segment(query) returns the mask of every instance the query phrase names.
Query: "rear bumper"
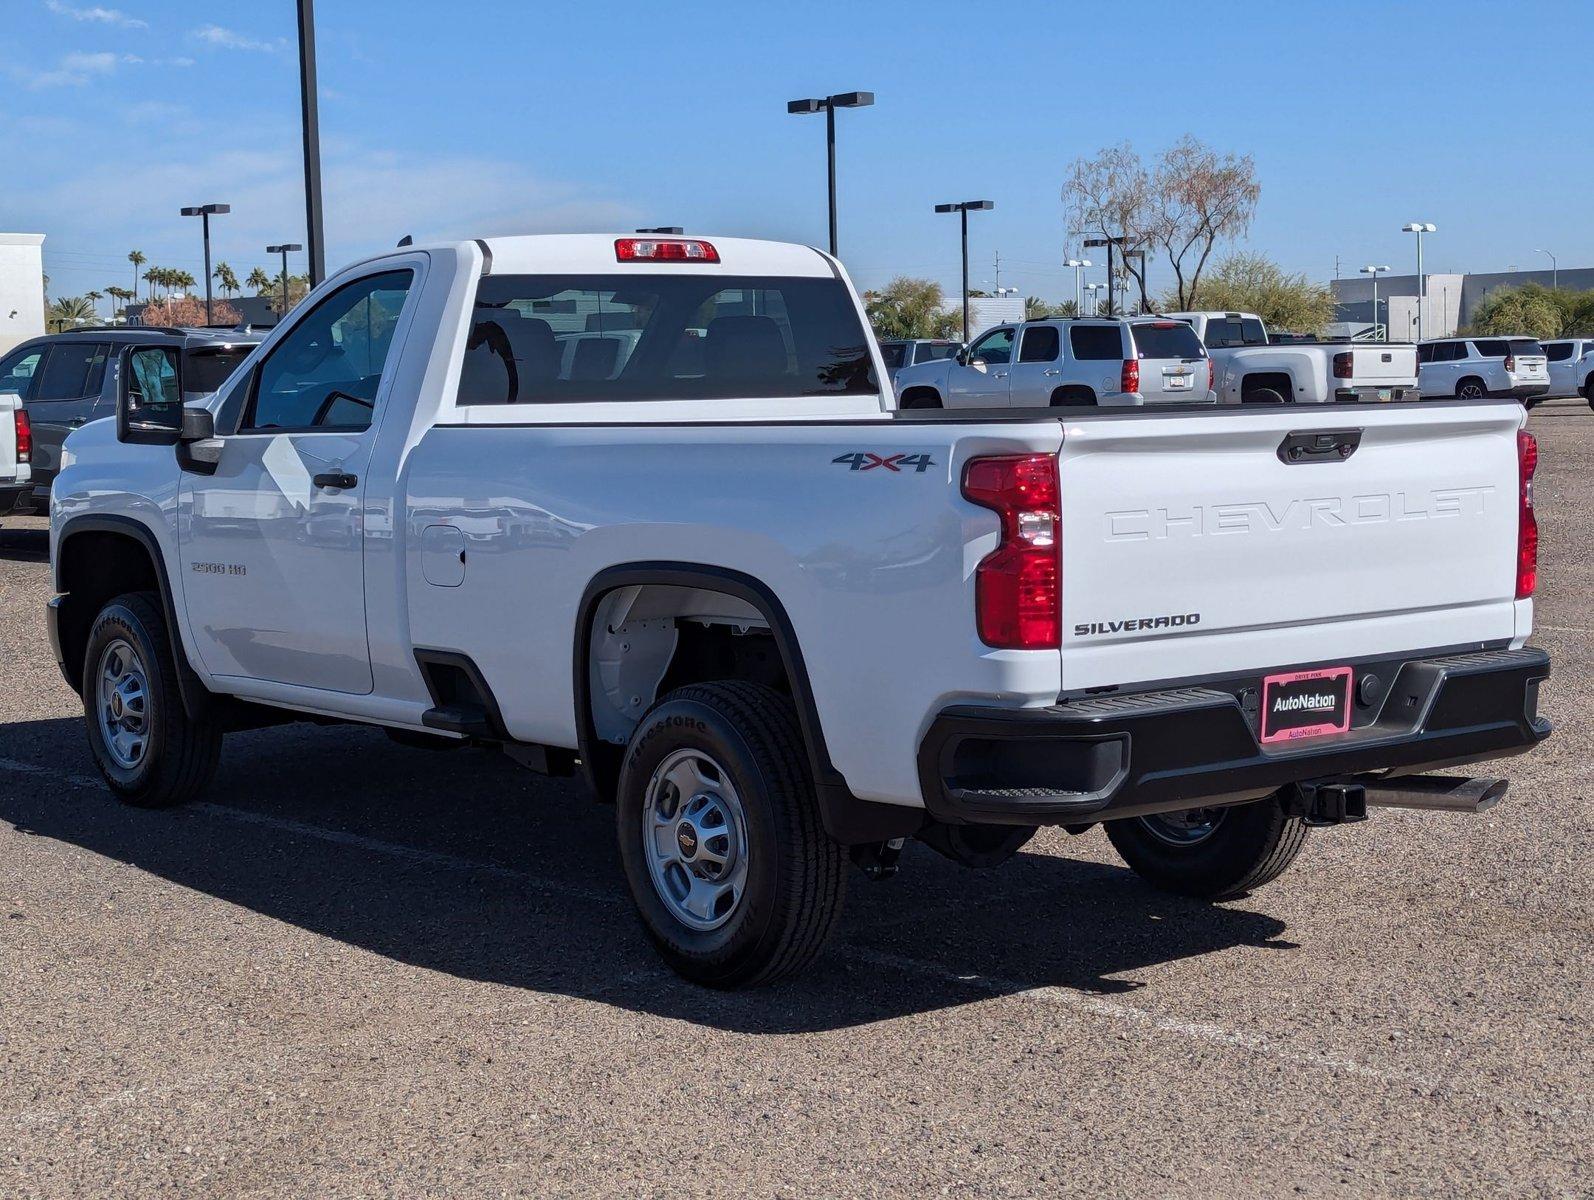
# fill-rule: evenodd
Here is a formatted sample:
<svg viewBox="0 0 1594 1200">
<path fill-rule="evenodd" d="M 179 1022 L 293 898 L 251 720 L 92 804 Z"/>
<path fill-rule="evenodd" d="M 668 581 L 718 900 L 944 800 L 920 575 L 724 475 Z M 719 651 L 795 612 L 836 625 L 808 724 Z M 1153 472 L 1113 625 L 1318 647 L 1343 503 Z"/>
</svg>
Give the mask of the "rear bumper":
<svg viewBox="0 0 1594 1200">
<path fill-rule="evenodd" d="M 1337 401 L 1400 401 L 1417 398 L 1417 388 L 1413 385 L 1403 383 L 1386 385 L 1361 385 L 1335 388 L 1334 397 Z"/>
<path fill-rule="evenodd" d="M 1546 383 L 1522 384 L 1517 384 L 1504 391 L 1490 394 L 1502 398 L 1526 399 L 1545 395 L 1549 390 L 1550 385 Z"/>
<path fill-rule="evenodd" d="M 1246 687 L 1231 683 L 1077 699 L 1043 709 L 1009 710 L 960 705 L 942 711 L 921 743 L 918 764 L 927 809 L 939 820 L 957 823 L 1077 824 L 1260 798 L 1290 784 L 1379 773 L 1412 774 L 1525 752 L 1547 737 L 1552 727 L 1536 713 L 1538 685 L 1550 675 L 1549 657 L 1539 649 L 1488 651 L 1405 661 L 1377 702 L 1349 732 L 1265 750 L 1256 735 L 1254 695 L 1248 712 Z"/>
</svg>

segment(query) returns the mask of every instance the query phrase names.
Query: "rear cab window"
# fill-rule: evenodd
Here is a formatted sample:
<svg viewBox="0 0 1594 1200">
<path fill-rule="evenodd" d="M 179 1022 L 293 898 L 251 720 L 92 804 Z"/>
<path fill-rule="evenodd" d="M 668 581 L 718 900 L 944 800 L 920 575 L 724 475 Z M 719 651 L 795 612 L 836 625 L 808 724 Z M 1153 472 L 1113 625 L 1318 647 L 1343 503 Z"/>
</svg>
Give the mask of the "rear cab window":
<svg viewBox="0 0 1594 1200">
<path fill-rule="evenodd" d="M 489 275 L 479 282 L 457 398 L 459 406 L 613 401 L 758 399 L 880 394 L 868 334 L 846 287 L 836 278 L 629 273 L 621 274 Z"/>
<path fill-rule="evenodd" d="M 183 364 L 183 380 L 185 393 L 189 395 L 205 395 L 218 392 L 235 368 L 252 352 L 253 346 L 231 346 L 211 348 L 202 347 L 185 349 Z"/>
<path fill-rule="evenodd" d="M 1542 343 L 1542 347 L 1548 361 L 1555 362 L 1566 361 L 1572 358 L 1575 343 L 1564 341 L 1551 341 Z"/>
<path fill-rule="evenodd" d="M 917 364 L 948 359 L 952 358 L 960 348 L 960 343 L 948 341 L 942 342 L 919 342 L 915 348 L 913 361 Z"/>
<path fill-rule="evenodd" d="M 1204 339 L 1205 346 L 1212 348 L 1226 348 L 1263 345 L 1267 344 L 1266 331 L 1260 319 L 1252 317 L 1219 317 L 1208 319 Z"/>
<path fill-rule="evenodd" d="M 1132 336 L 1140 359 L 1198 359 L 1207 357 L 1205 346 L 1189 325 L 1171 320 L 1138 322 L 1131 324 Z"/>
</svg>

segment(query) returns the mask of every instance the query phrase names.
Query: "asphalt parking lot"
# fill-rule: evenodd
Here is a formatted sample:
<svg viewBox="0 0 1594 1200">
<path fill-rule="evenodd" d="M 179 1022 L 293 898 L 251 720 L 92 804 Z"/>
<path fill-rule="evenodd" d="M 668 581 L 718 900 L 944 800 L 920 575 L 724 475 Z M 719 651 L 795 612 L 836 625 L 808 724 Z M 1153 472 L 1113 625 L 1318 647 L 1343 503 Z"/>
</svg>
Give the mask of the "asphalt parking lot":
<svg viewBox="0 0 1594 1200">
<path fill-rule="evenodd" d="M 1314 833 L 1292 872 L 1249 898 L 1212 908 L 1152 893 L 1117 862 L 1103 836 L 1045 832 L 1000 872 L 970 873 L 914 846 L 898 879 L 876 886 L 855 875 L 840 937 L 813 973 L 777 990 L 721 996 L 678 983 L 653 956 L 624 898 L 610 816 L 571 782 L 543 780 L 490 753 L 401 750 L 372 729 L 287 726 L 233 737 L 207 802 L 165 814 L 118 807 L 95 779 L 77 705 L 50 661 L 41 612 L 49 588 L 44 521 L 8 517 L 0 528 L 0 978 L 0 1195 L 352 1196 L 357 1195 L 1587 1195 L 1594 1172 L 1594 1057 L 1587 1006 L 1594 989 L 1594 495 L 1594 416 L 1581 400 L 1536 409 L 1542 559 L 1537 638 L 1556 662 L 1542 705 L 1559 731 L 1538 753 L 1510 764 L 1511 796 L 1483 817 L 1378 812 L 1366 824 Z"/>
</svg>

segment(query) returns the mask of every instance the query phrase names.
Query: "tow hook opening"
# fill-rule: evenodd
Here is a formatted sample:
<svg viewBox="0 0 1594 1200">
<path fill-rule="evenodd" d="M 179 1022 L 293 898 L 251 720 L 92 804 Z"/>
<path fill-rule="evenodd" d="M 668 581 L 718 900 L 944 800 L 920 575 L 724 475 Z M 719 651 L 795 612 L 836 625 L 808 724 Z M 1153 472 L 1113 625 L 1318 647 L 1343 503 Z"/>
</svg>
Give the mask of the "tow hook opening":
<svg viewBox="0 0 1594 1200">
<path fill-rule="evenodd" d="M 1284 790 L 1280 797 L 1280 803 L 1287 815 L 1301 817 L 1308 827 L 1323 827 L 1363 821 L 1367 819 L 1367 801 L 1365 785 L 1356 782 L 1328 781 L 1298 783 Z"/>
</svg>

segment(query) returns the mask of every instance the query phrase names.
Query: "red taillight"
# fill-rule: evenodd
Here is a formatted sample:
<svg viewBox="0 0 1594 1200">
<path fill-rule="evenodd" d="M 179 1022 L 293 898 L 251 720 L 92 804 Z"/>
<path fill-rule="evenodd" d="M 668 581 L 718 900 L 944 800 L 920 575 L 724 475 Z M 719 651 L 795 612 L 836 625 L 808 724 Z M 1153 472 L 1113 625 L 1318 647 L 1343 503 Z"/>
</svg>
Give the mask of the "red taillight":
<svg viewBox="0 0 1594 1200">
<path fill-rule="evenodd" d="M 1139 391 L 1140 385 L 1140 367 L 1137 359 L 1125 359 L 1122 364 L 1120 384 L 1120 391 L 1126 393 L 1134 393 Z"/>
<path fill-rule="evenodd" d="M 1211 391 L 1215 390 L 1215 361 L 1208 358 L 1208 390 Z"/>
<path fill-rule="evenodd" d="M 15 458 L 18 463 L 25 463 L 31 460 L 31 426 L 29 418 L 25 410 L 19 408 L 14 411 L 15 443 Z"/>
<path fill-rule="evenodd" d="M 615 241 L 615 250 L 618 261 L 666 261 L 718 263 L 720 259 L 716 248 L 709 242 L 693 239 L 622 238 Z"/>
<path fill-rule="evenodd" d="M 1333 374 L 1335 378 L 1347 379 L 1353 377 L 1353 354 L 1349 352 L 1341 352 L 1333 355 Z"/>
<path fill-rule="evenodd" d="M 1061 608 L 1059 544 L 1059 489 L 1056 460 L 1051 454 L 978 458 L 970 461 L 964 473 L 963 495 L 973 503 L 995 510 L 1001 518 L 1001 542 L 976 568 L 976 621 L 980 638 L 991 647 L 1013 649 L 1055 649 L 1060 646 Z"/>
<path fill-rule="evenodd" d="M 1508 354 L 1504 360 L 1504 369 L 1508 372 L 1514 371 L 1516 367 L 1514 356 Z"/>
<path fill-rule="evenodd" d="M 1517 545 L 1516 599 L 1526 599 L 1532 596 L 1536 587 L 1538 552 L 1538 530 L 1533 504 L 1533 481 L 1538 459 L 1538 446 L 1533 435 L 1524 430 L 1519 430 L 1517 436 L 1519 471 L 1519 525 Z"/>
</svg>

